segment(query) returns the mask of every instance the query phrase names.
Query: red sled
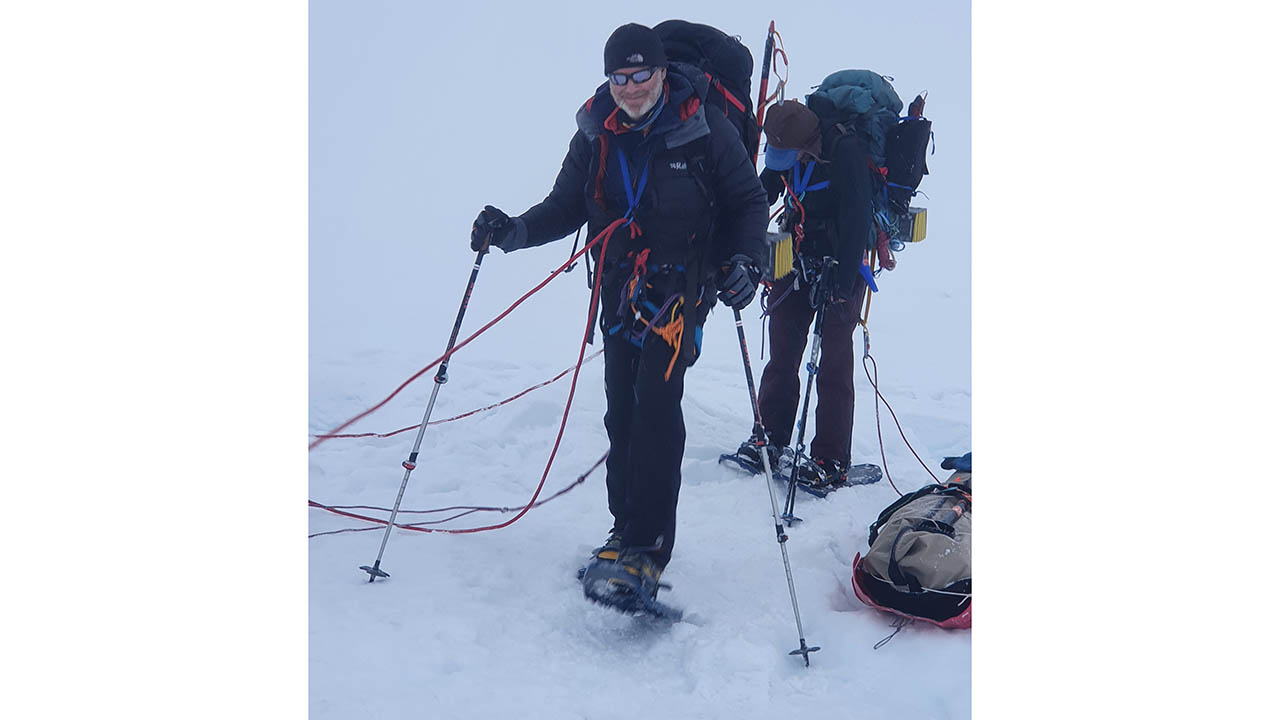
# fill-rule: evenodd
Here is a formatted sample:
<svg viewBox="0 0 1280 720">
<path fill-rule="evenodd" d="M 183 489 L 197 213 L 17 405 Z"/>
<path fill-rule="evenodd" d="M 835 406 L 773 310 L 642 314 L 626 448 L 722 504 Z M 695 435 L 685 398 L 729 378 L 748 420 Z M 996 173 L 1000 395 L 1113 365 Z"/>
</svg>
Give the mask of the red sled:
<svg viewBox="0 0 1280 720">
<path fill-rule="evenodd" d="M 910 614 L 894 608 L 885 606 L 872 599 L 872 593 L 865 584 L 868 580 L 866 570 L 860 568 L 861 556 L 858 552 L 853 561 L 851 582 L 855 595 L 865 604 L 876 609 L 905 618 L 927 622 L 945 629 L 971 629 L 971 622 L 972 600 L 968 603 L 963 611 L 956 615 L 941 621 L 927 617 Z"/>
</svg>

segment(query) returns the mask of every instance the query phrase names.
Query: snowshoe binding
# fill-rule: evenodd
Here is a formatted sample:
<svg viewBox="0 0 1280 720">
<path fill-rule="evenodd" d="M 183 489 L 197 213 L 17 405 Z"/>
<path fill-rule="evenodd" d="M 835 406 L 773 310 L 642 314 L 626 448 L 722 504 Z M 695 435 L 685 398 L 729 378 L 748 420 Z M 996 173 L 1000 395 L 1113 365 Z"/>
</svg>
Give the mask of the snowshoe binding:
<svg viewBox="0 0 1280 720">
<path fill-rule="evenodd" d="M 622 538 L 621 534 L 611 530 L 610 534 L 603 545 L 593 550 L 587 564 L 579 568 L 576 576 L 579 581 L 582 580 L 590 563 L 597 560 L 616 561 L 622 548 Z"/>
<path fill-rule="evenodd" d="M 735 453 L 722 454 L 719 459 L 720 463 L 753 474 L 764 473 L 764 465 L 761 453 L 761 442 L 752 437 L 741 444 Z M 776 476 L 785 460 L 784 455 L 790 448 L 780 448 L 774 445 L 768 445 L 770 466 Z"/>
<path fill-rule="evenodd" d="M 584 595 L 589 600 L 629 615 L 676 621 L 682 618 L 683 612 L 657 600 L 657 593 L 660 588 L 670 589 L 670 585 L 659 582 L 662 570 L 645 551 L 622 548 L 612 560 L 602 556 L 606 553 L 598 552 L 580 573 Z"/>
</svg>

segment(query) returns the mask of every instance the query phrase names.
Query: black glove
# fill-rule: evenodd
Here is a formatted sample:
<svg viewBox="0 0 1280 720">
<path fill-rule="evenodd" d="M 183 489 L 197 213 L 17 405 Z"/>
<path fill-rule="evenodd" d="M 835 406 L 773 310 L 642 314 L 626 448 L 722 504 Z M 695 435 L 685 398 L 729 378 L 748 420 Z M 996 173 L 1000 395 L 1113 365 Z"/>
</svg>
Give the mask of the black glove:
<svg viewBox="0 0 1280 720">
<path fill-rule="evenodd" d="M 774 204 L 783 192 L 784 188 L 783 173 L 766 168 L 761 174 L 759 179 L 766 193 L 769 206 Z"/>
<path fill-rule="evenodd" d="M 972 451 L 971 451 L 962 456 L 957 456 L 945 457 L 941 465 L 943 469 L 965 472 L 972 472 Z"/>
<path fill-rule="evenodd" d="M 727 305 L 739 311 L 750 303 L 754 296 L 761 276 L 761 272 L 750 257 L 742 254 L 736 254 L 730 258 L 729 263 L 723 271 L 718 285 L 719 291 L 718 298 Z"/>
<path fill-rule="evenodd" d="M 486 238 L 490 247 L 496 247 L 507 253 L 524 247 L 527 237 L 527 231 L 522 219 L 512 219 L 501 210 L 491 205 L 486 205 L 473 224 L 471 235 L 471 249 L 478 252 L 484 246 Z"/>
</svg>

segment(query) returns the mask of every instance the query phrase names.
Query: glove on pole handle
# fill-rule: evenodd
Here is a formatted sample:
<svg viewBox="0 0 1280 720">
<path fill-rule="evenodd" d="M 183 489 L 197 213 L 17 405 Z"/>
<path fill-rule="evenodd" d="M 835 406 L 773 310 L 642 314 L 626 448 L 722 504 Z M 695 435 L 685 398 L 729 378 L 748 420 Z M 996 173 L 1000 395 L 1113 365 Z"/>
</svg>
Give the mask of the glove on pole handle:
<svg viewBox="0 0 1280 720">
<path fill-rule="evenodd" d="M 767 434 L 763 426 L 753 375 L 750 364 L 748 347 L 742 322 L 740 310 L 734 309 L 734 318 L 741 349 L 749 394 L 754 416 L 753 436 L 757 438 L 764 466 L 766 484 L 769 494 L 777 541 L 780 548 L 798 632 L 800 647 L 788 654 L 803 656 L 806 668 L 810 665 L 809 654 L 821 649 L 817 646 L 807 646 L 801 621 L 791 568 L 786 547 L 787 538 L 778 511 L 778 506 L 773 486 L 773 474 L 767 450 L 768 445 Z"/>
<path fill-rule="evenodd" d="M 839 262 L 829 256 L 823 258 L 823 263 L 816 279 L 815 293 L 818 303 L 814 320 L 812 344 L 809 361 L 806 366 L 808 373 L 804 398 L 793 456 L 793 464 L 788 486 L 788 493 L 783 518 L 789 524 L 802 520 L 794 515 L 794 506 L 798 481 L 798 471 L 805 447 L 804 438 L 812 390 L 818 368 L 822 337 L 822 329 L 834 274 L 831 269 Z"/>
<path fill-rule="evenodd" d="M 395 522 L 395 519 L 411 474 L 415 468 L 420 446 L 441 386 L 448 381 L 447 373 L 450 360 L 470 298 L 476 282 L 483 258 L 489 249 L 490 234 L 486 238 L 483 245 L 477 252 L 475 260 L 442 361 L 434 378 L 435 383 L 408 459 L 402 463 L 405 471 L 375 562 L 372 566 L 362 566 L 358 568 L 369 574 L 369 582 L 372 583 L 378 577 L 390 577 L 388 573 L 380 569 L 380 563 Z"/>
</svg>

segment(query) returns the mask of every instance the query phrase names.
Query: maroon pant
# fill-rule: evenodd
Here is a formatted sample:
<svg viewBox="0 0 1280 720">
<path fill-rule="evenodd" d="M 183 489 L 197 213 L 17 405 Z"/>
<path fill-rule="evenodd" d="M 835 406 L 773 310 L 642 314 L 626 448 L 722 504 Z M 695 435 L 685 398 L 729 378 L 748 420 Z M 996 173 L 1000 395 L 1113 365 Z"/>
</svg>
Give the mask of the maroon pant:
<svg viewBox="0 0 1280 720">
<path fill-rule="evenodd" d="M 809 359 L 806 349 L 816 311 L 810 304 L 810 287 L 801 279 L 800 287 L 770 306 L 769 325 L 770 359 L 763 371 L 759 394 L 759 404 L 763 422 L 771 443 L 780 446 L 790 445 L 807 371 L 801 373 L 801 364 Z M 854 401 L 854 362 L 853 335 L 858 319 L 860 300 L 847 300 L 828 305 L 824 312 L 821 346 L 815 387 L 817 398 L 815 418 L 816 432 L 806 452 L 812 457 L 850 462 Z M 861 299 L 865 292 L 865 282 L 858 278 L 851 297 Z M 786 287 L 775 287 L 775 292 L 780 298 Z M 806 434 L 815 431 L 807 426 Z"/>
</svg>

